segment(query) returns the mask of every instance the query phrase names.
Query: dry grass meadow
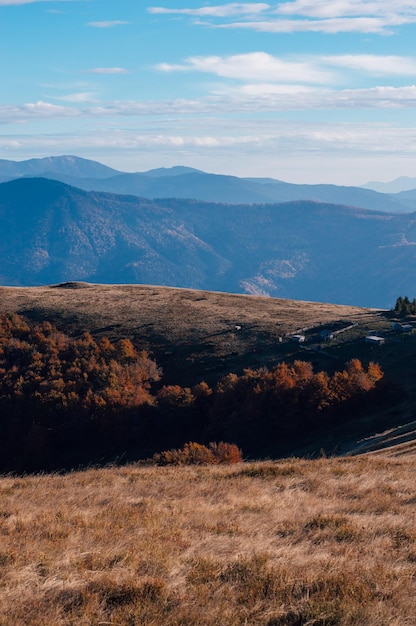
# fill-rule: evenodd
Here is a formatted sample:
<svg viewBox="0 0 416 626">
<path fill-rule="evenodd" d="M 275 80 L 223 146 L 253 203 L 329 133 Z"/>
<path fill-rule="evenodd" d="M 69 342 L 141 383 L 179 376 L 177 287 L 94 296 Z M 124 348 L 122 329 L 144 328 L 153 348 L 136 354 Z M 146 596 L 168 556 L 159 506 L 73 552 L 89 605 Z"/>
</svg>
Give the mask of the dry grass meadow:
<svg viewBox="0 0 416 626">
<path fill-rule="evenodd" d="M 282 345 L 278 340 L 305 327 L 318 326 L 340 320 L 359 324 L 362 337 L 368 329 L 388 326 L 382 311 L 357 307 L 252 296 L 143 285 L 95 285 L 84 283 L 64 283 L 63 285 L 44 287 L 0 287 L 0 310 L 15 312 L 36 320 L 47 319 L 69 334 L 88 330 L 95 338 L 105 335 L 112 340 L 122 337 L 128 337 L 152 354 L 164 371 L 163 384 L 193 385 L 203 380 L 217 380 L 219 376 L 248 367 L 271 366 L 283 358 L 299 357 L 299 347 L 285 341 Z"/>
<path fill-rule="evenodd" d="M 254 462 L 225 467 L 214 466 L 170 467 L 136 466 L 90 470 L 63 475 L 5 476 L 0 479 L 0 626 L 192 626 L 331 626 L 408 626 L 416 624 L 416 521 L 415 455 L 392 458 L 378 454 L 354 457 Z"/>
<path fill-rule="evenodd" d="M 97 338 L 106 334 L 111 340 L 127 336 L 152 353 L 164 371 L 163 383 L 189 384 L 244 368 L 274 364 L 283 358 L 300 358 L 300 348 L 278 338 L 303 328 L 341 320 L 356 324 L 352 333 L 313 358 L 319 368 L 355 357 L 379 360 L 389 379 L 404 382 L 402 404 L 377 408 L 376 424 L 391 428 L 375 443 L 390 446 L 387 450 L 355 456 L 238 463 L 232 466 L 201 466 L 157 467 L 137 464 L 60 474 L 0 477 L 0 626 L 416 626 L 416 455 L 413 399 L 416 388 L 416 338 L 391 336 L 380 353 L 362 341 L 369 329 L 389 329 L 391 320 L 384 312 L 350 307 L 146 286 L 104 286 L 80 284 L 52 287 L 0 288 L 0 310 L 14 311 L 34 319 L 48 319 L 70 334 L 88 330 Z M 372 439 L 361 444 L 371 450 Z"/>
<path fill-rule="evenodd" d="M 284 454 L 314 454 L 322 448 L 345 453 L 384 445 L 407 444 L 416 447 L 416 428 L 413 399 L 416 393 L 416 332 L 400 336 L 391 331 L 392 314 L 388 311 L 340 305 L 146 285 L 97 285 L 79 282 L 72 282 L 54 286 L 34 287 L 0 287 L 0 311 L 12 311 L 34 320 L 49 320 L 65 333 L 76 336 L 87 329 L 96 340 L 105 335 L 114 341 L 127 336 L 141 349 L 147 349 L 163 370 L 162 384 L 192 386 L 204 380 L 213 387 L 221 377 L 230 372 L 240 373 L 246 368 L 273 367 L 282 360 L 290 362 L 296 359 L 312 361 L 315 371 L 342 368 L 349 359 L 360 358 L 364 364 L 372 360 L 381 364 L 385 380 L 394 392 L 391 401 L 383 403 L 358 422 L 342 424 L 320 433 L 317 441 L 313 440 L 276 448 L 275 441 L 266 454 L 273 456 Z M 306 328 L 318 330 L 339 323 L 354 326 L 318 353 L 291 342 L 288 336 Z M 371 330 L 386 335 L 386 345 L 381 349 L 365 343 L 364 338 Z M 308 337 L 309 346 L 314 337 Z"/>
</svg>

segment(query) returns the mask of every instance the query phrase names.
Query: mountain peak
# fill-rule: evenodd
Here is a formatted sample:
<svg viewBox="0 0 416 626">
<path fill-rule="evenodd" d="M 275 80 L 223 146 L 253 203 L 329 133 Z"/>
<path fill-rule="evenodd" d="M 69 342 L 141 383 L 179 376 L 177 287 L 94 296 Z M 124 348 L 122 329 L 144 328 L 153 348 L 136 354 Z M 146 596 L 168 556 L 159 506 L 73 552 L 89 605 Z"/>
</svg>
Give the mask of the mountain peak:
<svg viewBox="0 0 416 626">
<path fill-rule="evenodd" d="M 103 179 L 120 173 L 119 171 L 104 165 L 98 162 L 71 155 L 63 155 L 38 158 L 34 158 L 19 162 L 4 160 L 0 160 L 0 171 L 2 176 L 12 177 L 16 178 L 26 176 L 44 176 L 49 177 L 53 174 L 83 178 L 90 178 Z"/>
<path fill-rule="evenodd" d="M 197 169 L 185 166 L 172 166 L 174 167 L 167 168 L 163 167 L 149 170 L 143 173 L 144 175 L 152 177 L 159 177 L 180 176 L 180 175 L 193 173 L 204 174 L 205 172 Z"/>
<path fill-rule="evenodd" d="M 389 182 L 372 181 L 365 184 L 363 187 L 369 189 L 383 193 L 399 193 L 405 191 L 412 190 L 416 188 L 416 177 L 401 176 Z"/>
</svg>

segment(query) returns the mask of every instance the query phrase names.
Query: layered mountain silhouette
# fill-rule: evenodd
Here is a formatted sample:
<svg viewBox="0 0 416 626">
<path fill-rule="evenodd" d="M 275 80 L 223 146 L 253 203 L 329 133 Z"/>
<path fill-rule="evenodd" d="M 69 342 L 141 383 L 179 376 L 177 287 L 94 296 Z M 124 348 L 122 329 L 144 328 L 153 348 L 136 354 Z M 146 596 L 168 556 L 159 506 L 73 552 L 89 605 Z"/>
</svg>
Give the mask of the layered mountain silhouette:
<svg viewBox="0 0 416 626">
<path fill-rule="evenodd" d="M 59 157 L 54 157 L 36 158 L 20 162 L 0 159 L 0 181 L 5 182 L 19 177 L 40 176 L 47 178 L 59 180 L 60 177 L 87 178 L 103 179 L 118 174 L 118 171 L 94 161 L 74 156 L 63 156 Z"/>
<path fill-rule="evenodd" d="M 396 194 L 404 191 L 408 191 L 416 188 L 416 178 L 414 177 L 401 176 L 392 181 L 388 182 L 381 182 L 373 181 L 363 185 L 363 188 L 371 189 L 383 193 Z"/>
<path fill-rule="evenodd" d="M 57 181 L 40 178 L 21 178 L 0 185 L 0 284 L 14 286 L 49 284 L 78 280 L 101 283 L 146 283 L 327 302 L 390 308 L 400 294 L 414 295 L 414 280 L 416 265 L 416 215 L 378 212 L 327 203 L 300 201 L 260 205 L 215 203 L 178 199 L 151 200 L 134 196 L 85 191 Z"/>
<path fill-rule="evenodd" d="M 34 176 L 57 180 L 88 191 L 103 191 L 120 194 L 129 194 L 151 198 L 185 198 L 211 202 L 260 204 L 304 200 L 342 204 L 373 210 L 391 212 L 410 212 L 416 209 L 416 198 L 380 192 L 364 188 L 321 184 L 317 185 L 307 185 L 293 184 L 269 178 L 240 178 L 233 176 L 211 174 L 187 167 L 160 168 L 140 173 L 125 173 L 114 170 L 97 162 L 73 156 L 61 156 L 17 162 L 0 160 L 0 182 L 22 177 Z"/>
</svg>

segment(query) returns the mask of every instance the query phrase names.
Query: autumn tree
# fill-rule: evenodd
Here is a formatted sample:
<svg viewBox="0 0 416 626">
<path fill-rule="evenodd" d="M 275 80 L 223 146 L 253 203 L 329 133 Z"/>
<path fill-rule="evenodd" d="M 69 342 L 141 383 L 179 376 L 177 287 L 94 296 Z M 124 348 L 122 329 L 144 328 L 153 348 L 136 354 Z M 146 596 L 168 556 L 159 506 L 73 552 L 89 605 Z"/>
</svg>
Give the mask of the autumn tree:
<svg viewBox="0 0 416 626">
<path fill-rule="evenodd" d="M 49 465 L 62 447 L 68 450 L 72 447 L 79 449 L 90 446 L 92 451 L 104 442 L 109 449 L 116 440 L 129 429 L 133 414 L 140 406 L 153 404 L 154 400 L 150 386 L 160 378 L 160 370 L 146 351 L 138 351 L 128 339 L 119 341 L 115 346 L 107 337 L 97 342 L 90 333 L 85 332 L 78 338 L 71 338 L 60 332 L 48 321 L 32 325 L 18 315 L 0 315 L 0 406 L 2 417 L 0 424 L 2 459 L 28 455 L 25 444 L 36 457 L 36 441 L 40 442 L 37 451 L 39 464 Z"/>
</svg>

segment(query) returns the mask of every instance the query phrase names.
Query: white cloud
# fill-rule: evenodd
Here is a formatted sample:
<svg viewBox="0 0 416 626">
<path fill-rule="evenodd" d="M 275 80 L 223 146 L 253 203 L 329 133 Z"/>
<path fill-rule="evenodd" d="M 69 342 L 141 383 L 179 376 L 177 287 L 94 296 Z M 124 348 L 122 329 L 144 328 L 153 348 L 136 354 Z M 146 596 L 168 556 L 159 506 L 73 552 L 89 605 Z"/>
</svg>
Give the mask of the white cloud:
<svg viewBox="0 0 416 626">
<path fill-rule="evenodd" d="M 359 17 L 355 18 L 335 18 L 319 20 L 305 20 L 299 19 L 289 20 L 277 20 L 242 22 L 235 22 L 218 26 L 227 29 L 248 29 L 260 32 L 279 33 L 310 32 L 320 32 L 330 34 L 335 34 L 343 32 L 351 32 L 381 34 L 386 34 L 391 32 L 391 26 L 401 25 L 416 20 L 403 20 L 405 19 L 386 20 L 376 17 Z"/>
<path fill-rule="evenodd" d="M 111 28 L 120 25 L 124 25 L 129 24 L 129 22 L 120 20 L 115 20 L 111 21 L 96 21 L 87 23 L 87 26 L 90 26 L 96 28 Z"/>
<path fill-rule="evenodd" d="M 79 116 L 81 114 L 77 109 L 53 104 L 47 102 L 39 101 L 35 103 L 28 103 L 21 105 L 6 105 L 0 106 L 0 123 L 4 123 L 16 121 L 23 122 L 35 118 L 54 118 Z"/>
<path fill-rule="evenodd" d="M 109 75 L 118 74 L 126 74 L 130 71 L 125 68 L 119 67 L 97 67 L 89 70 L 88 71 L 92 73 L 99 74 Z"/>
<path fill-rule="evenodd" d="M 61 101 L 73 103 L 82 103 L 93 102 L 96 96 L 91 92 L 77 92 L 69 94 L 54 98 Z"/>
<path fill-rule="evenodd" d="M 361 77 L 365 74 L 374 77 L 388 76 L 393 77 L 416 77 L 416 58 L 390 55 L 352 55 L 310 56 L 306 59 L 304 55 L 297 57 L 281 58 L 273 56 L 264 52 L 254 52 L 245 54 L 233 55 L 225 57 L 216 56 L 198 57 L 190 57 L 181 64 L 162 63 L 156 66 L 159 71 L 166 72 L 198 72 L 212 74 L 218 77 L 251 83 L 286 84 L 325 85 L 323 84 L 340 85 L 353 77 Z M 347 70 L 349 75 L 345 76 Z"/>
<path fill-rule="evenodd" d="M 52 104 L 47 102 L 39 101 L 35 103 L 28 103 L 21 106 L 23 107 L 17 107 L 23 111 L 21 112 L 26 112 L 32 115 L 46 117 L 50 117 L 51 115 L 66 116 L 73 116 L 79 114 L 76 110 L 61 106 Z"/>
<path fill-rule="evenodd" d="M 249 81 L 265 81 L 296 83 L 302 82 L 309 83 L 328 83 L 334 80 L 333 72 L 320 68 L 318 65 L 305 60 L 297 61 L 286 61 L 263 52 L 255 52 L 246 54 L 234 55 L 227 57 L 212 56 L 206 57 L 191 57 L 182 65 L 159 64 L 156 68 L 163 72 L 176 71 L 196 71 L 214 74 L 220 77 Z"/>
<path fill-rule="evenodd" d="M 345 109 L 351 110 L 388 109 L 413 109 L 416 105 L 416 86 L 396 87 L 384 86 L 362 89 L 346 89 L 335 91 L 327 89 L 305 89 L 300 86 L 296 86 L 291 90 L 283 90 L 281 86 L 269 85 L 245 85 L 220 95 L 216 104 L 217 110 L 222 102 L 225 111 L 234 112 L 242 111 L 261 112 L 328 110 L 335 111 Z M 212 110 L 216 109 L 212 104 Z"/>
<path fill-rule="evenodd" d="M 263 12 L 270 9 L 270 5 L 263 3 L 229 3 L 224 5 L 209 6 L 198 8 L 185 8 L 179 9 L 175 8 L 153 7 L 148 8 L 147 11 L 154 14 L 179 14 L 203 17 L 227 17 L 237 15 L 242 15 L 247 14 L 251 15 Z"/>
<path fill-rule="evenodd" d="M 182 99 L 155 101 L 119 101 L 94 103 L 92 92 L 78 92 L 63 96 L 60 100 L 69 104 L 59 105 L 41 101 L 19 105 L 0 105 L 0 124 L 26 123 L 36 120 L 59 120 L 63 118 L 74 118 L 94 121 L 110 127 L 123 118 L 148 119 L 158 117 L 161 123 L 177 124 L 180 119 L 186 120 L 186 124 L 192 125 L 192 115 L 198 119 L 204 115 L 212 116 L 219 124 L 222 115 L 230 115 L 236 113 L 251 114 L 303 111 L 332 111 L 334 115 L 338 111 L 386 110 L 398 112 L 391 114 L 397 119 L 400 110 L 412 111 L 416 106 L 416 84 L 401 87 L 381 86 L 371 88 L 332 90 L 328 88 L 308 88 L 303 85 L 264 83 L 256 82 L 220 89 L 215 93 L 199 99 Z M 231 123 L 227 117 L 227 124 Z"/>
<path fill-rule="evenodd" d="M 246 121 L 245 133 L 240 134 L 241 126 L 234 127 L 232 121 L 225 129 L 220 122 L 217 126 L 214 120 L 204 120 L 205 134 L 200 134 L 196 129 L 188 128 L 173 134 L 168 127 L 165 131 L 144 128 L 133 130 L 99 129 L 86 134 L 74 133 L 38 136 L 34 137 L 27 135 L 4 136 L 0 137 L 0 145 L 4 142 L 49 144 L 54 143 L 58 146 L 100 146 L 117 147 L 125 149 L 142 149 L 156 147 L 177 148 L 188 147 L 220 149 L 236 148 L 246 150 L 260 150 L 268 154 L 278 149 L 286 149 L 296 152 L 318 153 L 330 149 L 338 154 L 344 151 L 362 151 L 367 154 L 388 154 L 392 152 L 407 154 L 415 154 L 416 128 L 411 129 L 398 125 L 374 123 L 325 123 L 275 122 L 272 126 L 266 119 L 264 123 Z"/>
<path fill-rule="evenodd" d="M 395 27 L 416 22 L 416 6 L 414 0 L 330 0 L 296 0 L 289 2 L 280 2 L 277 6 L 264 3 L 228 3 L 208 7 L 190 8 L 174 8 L 152 7 L 147 10 L 155 14 L 172 14 L 187 15 L 199 18 L 198 24 L 206 23 L 216 27 L 234 29 L 249 29 L 261 32 L 280 33 L 303 32 L 322 32 L 327 33 L 354 32 L 380 34 L 390 34 Z M 235 16 L 239 18 L 238 22 L 230 22 L 226 19 Z"/>
<path fill-rule="evenodd" d="M 414 0 L 334 0 L 330 1 L 326 0 L 292 0 L 292 1 L 279 3 L 276 9 L 276 13 L 290 15 L 300 15 L 323 19 L 335 17 L 356 16 L 366 16 L 370 15 L 377 16 L 416 16 L 416 8 Z"/>
<path fill-rule="evenodd" d="M 253 96 L 260 97 L 272 94 L 283 96 L 313 93 L 317 93 L 315 89 L 304 85 L 298 85 L 267 83 L 253 83 L 251 84 L 247 84 L 242 86 L 236 90 L 238 93 Z M 226 93 L 230 91 L 226 89 L 221 93 Z"/>
<path fill-rule="evenodd" d="M 414 108 L 416 105 L 416 84 L 411 86 L 399 87 L 384 86 L 358 90 L 345 90 L 332 94 L 327 98 L 329 107 L 333 101 L 335 108 L 347 108 L 366 109 L 377 108 L 381 109 L 386 108 Z"/>
<path fill-rule="evenodd" d="M 356 70 L 362 73 L 364 72 L 376 76 L 384 75 L 393 76 L 416 76 L 416 58 L 390 55 L 367 55 L 359 54 L 357 55 L 344 55 L 320 57 L 321 62 L 341 68 Z"/>
</svg>

